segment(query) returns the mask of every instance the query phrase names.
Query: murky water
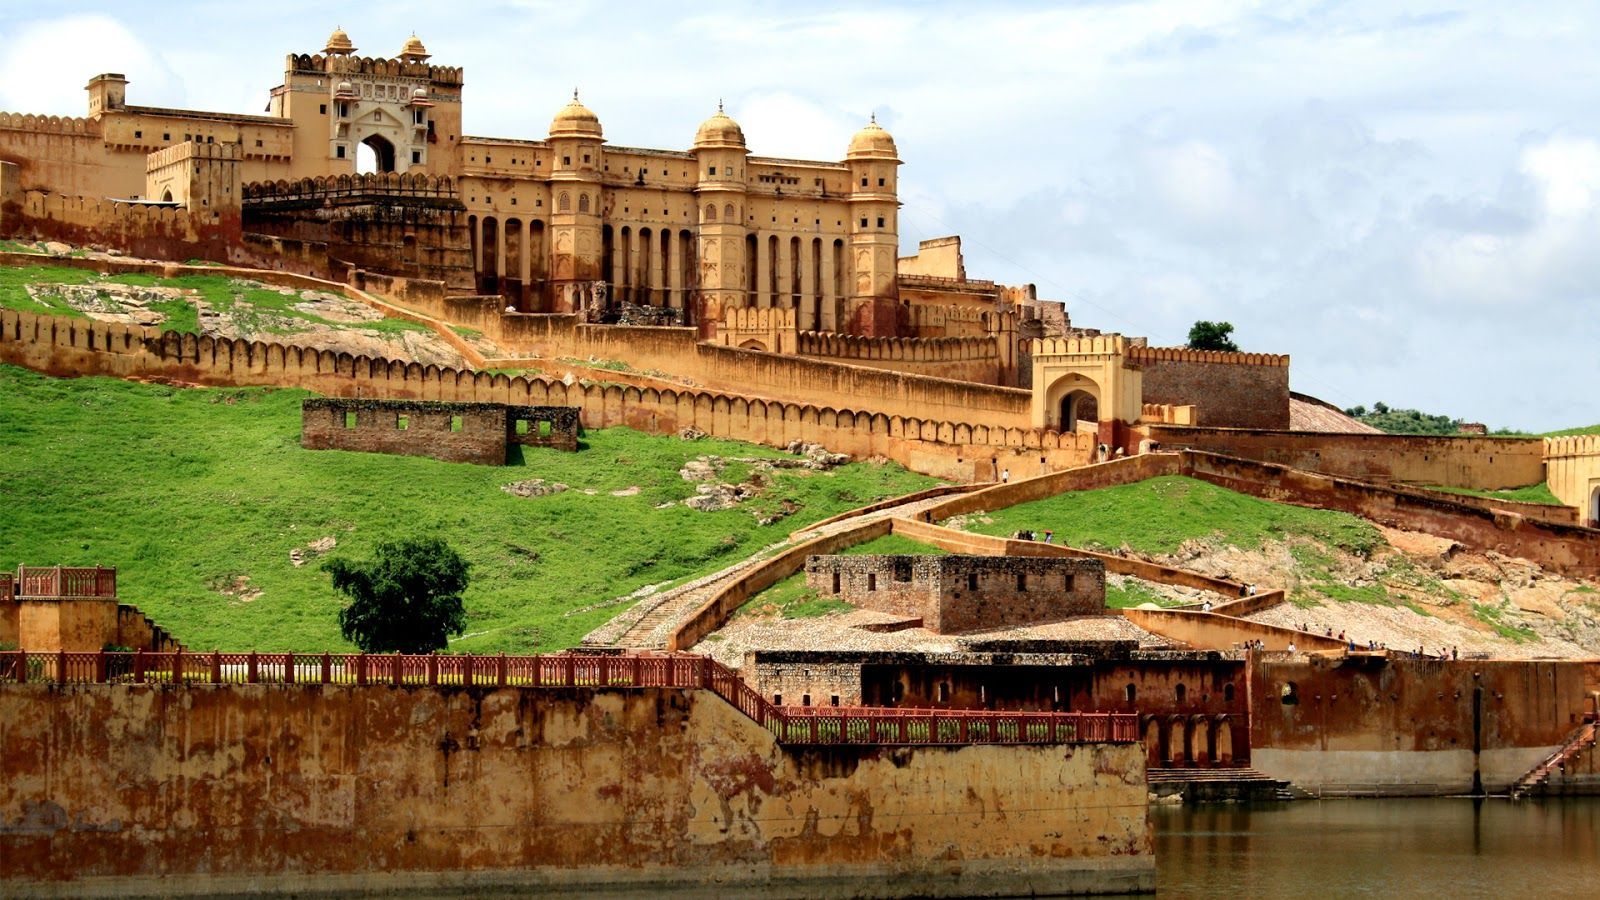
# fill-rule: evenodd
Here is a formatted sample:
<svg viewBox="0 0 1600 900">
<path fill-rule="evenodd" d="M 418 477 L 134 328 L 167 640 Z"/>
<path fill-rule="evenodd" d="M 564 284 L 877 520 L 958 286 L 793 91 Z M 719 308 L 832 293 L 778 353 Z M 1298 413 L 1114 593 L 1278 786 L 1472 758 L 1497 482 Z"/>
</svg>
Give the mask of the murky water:
<svg viewBox="0 0 1600 900">
<path fill-rule="evenodd" d="M 1395 897 L 1418 898 L 1600 898 L 1600 798 L 1543 801 L 1473 800 L 1464 799 L 1307 801 L 1255 806 L 1161 807 L 1151 809 L 1156 836 L 1159 893 L 1162 897 L 1292 898 Z"/>
</svg>

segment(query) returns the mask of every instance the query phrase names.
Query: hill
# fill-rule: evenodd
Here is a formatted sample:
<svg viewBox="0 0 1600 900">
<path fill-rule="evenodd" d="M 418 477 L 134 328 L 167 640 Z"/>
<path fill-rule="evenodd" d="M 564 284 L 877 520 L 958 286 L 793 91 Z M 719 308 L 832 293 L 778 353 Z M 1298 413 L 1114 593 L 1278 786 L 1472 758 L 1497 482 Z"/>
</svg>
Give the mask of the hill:
<svg viewBox="0 0 1600 900">
<path fill-rule="evenodd" d="M 99 378 L 53 379 L 17 367 L 0 366 L 0 566 L 49 565 L 117 565 L 121 595 L 196 649 L 345 649 L 335 622 L 339 601 L 315 557 L 329 553 L 362 556 L 380 539 L 403 533 L 440 534 L 474 566 L 467 598 L 468 634 L 451 649 L 518 652 L 564 648 L 629 605 L 615 600 L 641 588 L 714 571 L 783 538 L 793 529 L 883 497 L 906 493 L 936 483 L 890 464 L 854 463 L 825 471 L 762 466 L 757 459 L 796 458 L 770 448 L 708 439 L 688 441 L 619 429 L 587 432 L 579 454 L 529 448 L 512 467 L 496 468 L 363 453 L 302 450 L 298 444 L 301 391 L 273 389 L 184 389 Z M 697 489 L 679 470 L 702 457 L 711 457 L 721 482 L 763 484 L 756 496 L 730 509 L 702 513 L 681 503 Z M 547 496 L 512 496 L 503 486 L 539 479 L 569 488 Z"/>
</svg>

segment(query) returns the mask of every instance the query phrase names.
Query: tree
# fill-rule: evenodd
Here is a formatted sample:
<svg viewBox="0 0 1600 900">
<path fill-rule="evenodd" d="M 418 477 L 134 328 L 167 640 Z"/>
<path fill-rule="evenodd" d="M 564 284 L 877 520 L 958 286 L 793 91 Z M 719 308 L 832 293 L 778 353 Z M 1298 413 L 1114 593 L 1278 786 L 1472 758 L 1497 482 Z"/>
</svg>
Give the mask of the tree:
<svg viewBox="0 0 1600 900">
<path fill-rule="evenodd" d="M 378 544 L 373 559 L 355 562 L 331 557 L 321 567 L 331 575 L 333 587 L 350 600 L 337 614 L 342 634 L 365 652 L 426 653 L 446 647 L 448 638 L 464 632 L 465 616 L 462 595 L 468 584 L 468 564 L 442 540 L 431 538 L 413 538 Z"/>
<path fill-rule="evenodd" d="M 1230 322 L 1214 322 L 1202 320 L 1197 322 L 1190 328 L 1187 345 L 1189 349 L 1219 351 L 1238 352 L 1240 348 L 1232 341 L 1230 336 L 1234 329 Z"/>
</svg>

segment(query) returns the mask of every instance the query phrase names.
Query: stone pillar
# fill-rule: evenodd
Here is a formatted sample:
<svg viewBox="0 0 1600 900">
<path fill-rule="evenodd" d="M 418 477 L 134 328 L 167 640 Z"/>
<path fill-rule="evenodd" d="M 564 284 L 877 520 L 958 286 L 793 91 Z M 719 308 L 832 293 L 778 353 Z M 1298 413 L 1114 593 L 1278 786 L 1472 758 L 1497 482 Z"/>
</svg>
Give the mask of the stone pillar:
<svg viewBox="0 0 1600 900">
<path fill-rule="evenodd" d="M 831 242 L 825 242 L 821 249 L 821 265 L 822 293 L 820 330 L 832 332 L 837 330 L 837 320 L 836 313 L 838 302 L 834 289 L 835 279 L 833 248 Z"/>
<path fill-rule="evenodd" d="M 820 330 L 820 312 L 817 308 L 820 304 L 817 296 L 815 255 L 818 251 L 818 244 L 813 240 L 801 240 L 800 284 L 800 308 L 797 312 L 797 325 L 800 330 Z"/>
<path fill-rule="evenodd" d="M 770 251 L 770 240 L 768 234 L 757 232 L 757 272 L 755 305 L 759 307 L 769 307 L 774 305 L 771 291 L 773 262 Z"/>
<path fill-rule="evenodd" d="M 683 245 L 677 234 L 669 231 L 668 236 L 669 251 L 668 268 L 669 276 L 667 286 L 667 305 L 675 309 L 682 309 L 684 305 L 685 286 L 683 282 Z"/>
</svg>

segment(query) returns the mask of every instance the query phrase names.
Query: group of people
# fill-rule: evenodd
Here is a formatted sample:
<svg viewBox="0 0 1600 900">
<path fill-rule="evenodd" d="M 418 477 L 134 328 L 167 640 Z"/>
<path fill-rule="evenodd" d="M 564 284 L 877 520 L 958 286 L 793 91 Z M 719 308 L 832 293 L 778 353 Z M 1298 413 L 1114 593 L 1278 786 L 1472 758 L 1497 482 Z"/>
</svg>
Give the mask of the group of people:
<svg viewBox="0 0 1600 900">
<path fill-rule="evenodd" d="M 1041 532 L 1036 532 L 1032 530 L 1023 530 L 1019 531 L 1015 534 L 1014 539 L 1025 541 L 1041 541 L 1047 544 L 1053 544 L 1054 537 L 1053 530 L 1046 529 Z"/>
</svg>

